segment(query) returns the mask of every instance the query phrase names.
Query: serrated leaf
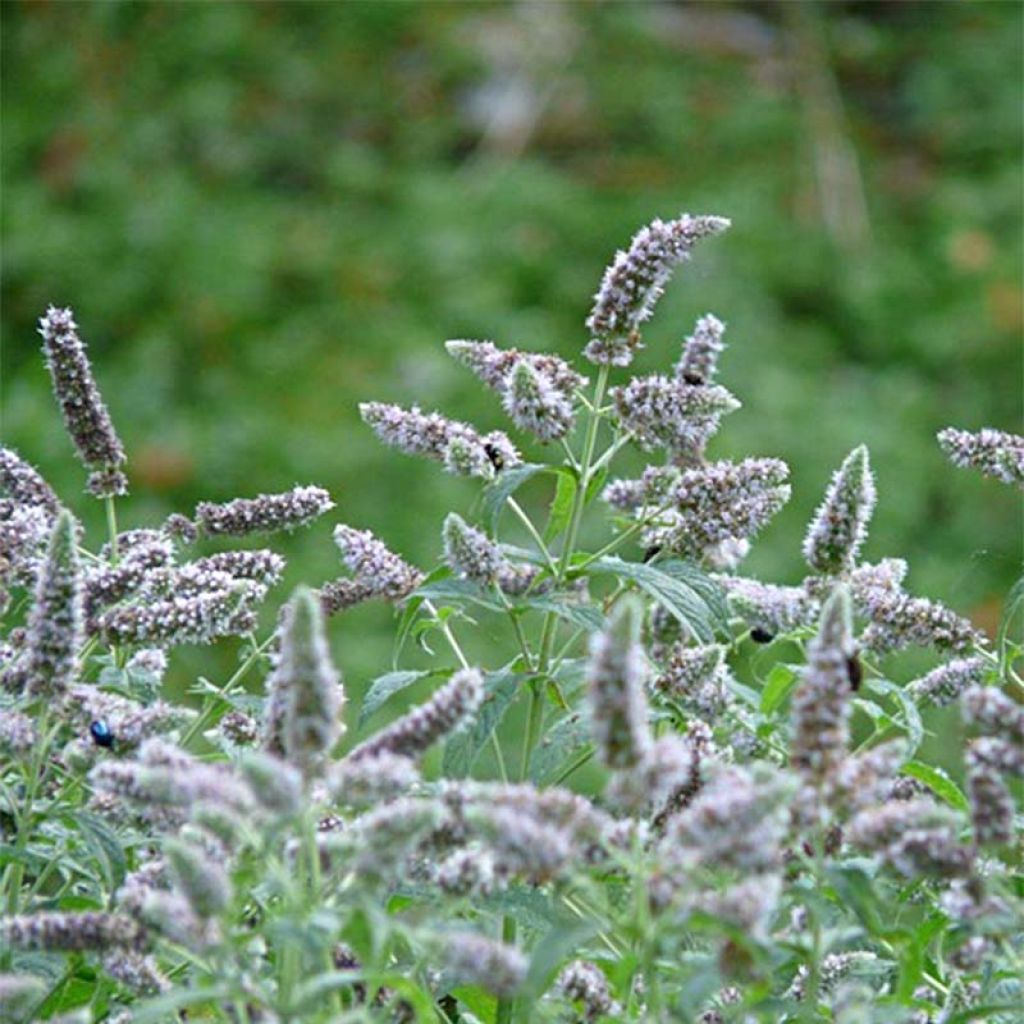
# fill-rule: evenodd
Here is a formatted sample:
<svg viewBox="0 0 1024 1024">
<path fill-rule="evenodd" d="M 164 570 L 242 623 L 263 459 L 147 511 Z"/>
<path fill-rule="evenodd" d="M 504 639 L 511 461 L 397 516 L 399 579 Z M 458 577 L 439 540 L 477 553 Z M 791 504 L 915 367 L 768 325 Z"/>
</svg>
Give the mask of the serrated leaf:
<svg viewBox="0 0 1024 1024">
<path fill-rule="evenodd" d="M 760 697 L 760 711 L 766 715 L 771 715 L 779 708 L 794 687 L 799 678 L 797 673 L 792 666 L 780 663 L 774 666 L 769 673 Z"/>
<path fill-rule="evenodd" d="M 535 748 L 530 763 L 530 779 L 536 783 L 541 784 L 548 783 L 577 756 L 591 744 L 591 729 L 583 713 L 576 712 L 562 719 L 549 729 Z"/>
<path fill-rule="evenodd" d="M 966 812 L 969 808 L 968 800 L 962 791 L 943 769 L 919 761 L 911 760 L 904 764 L 900 770 L 901 774 L 907 775 L 917 779 L 926 785 L 941 799 L 956 809 Z"/>
<path fill-rule="evenodd" d="M 414 593 L 418 596 L 437 602 L 450 601 L 475 604 L 492 611 L 505 611 L 504 607 L 490 596 L 489 592 L 472 581 L 448 577 L 423 585 Z"/>
<path fill-rule="evenodd" d="M 468 776 L 477 757 L 519 692 L 519 685 L 524 676 L 507 669 L 501 669 L 486 676 L 484 682 L 485 696 L 476 720 L 465 730 L 451 737 L 445 745 L 442 767 L 443 775 L 452 778 L 464 778 Z"/>
<path fill-rule="evenodd" d="M 498 520 L 507 500 L 519 487 L 538 474 L 552 471 L 549 466 L 538 464 L 525 464 L 503 471 L 484 489 L 482 500 L 483 515 L 489 522 L 492 534 L 496 531 Z"/>
<path fill-rule="evenodd" d="M 540 890 L 520 885 L 510 885 L 508 888 L 492 893 L 481 901 L 483 907 L 489 911 L 513 917 L 521 926 L 537 930 L 549 927 L 558 919 L 549 896 Z"/>
<path fill-rule="evenodd" d="M 391 697 L 412 685 L 419 680 L 433 674 L 430 670 L 397 670 L 375 678 L 371 683 L 365 695 L 358 719 L 358 727 L 362 727 L 366 720 L 378 710 Z"/>
<path fill-rule="evenodd" d="M 604 618 L 598 609 L 592 605 L 580 604 L 548 596 L 526 597 L 516 603 L 544 612 L 550 612 L 567 621 L 577 627 L 592 631 L 600 629 L 604 622 Z"/>
<path fill-rule="evenodd" d="M 557 480 L 555 493 L 550 506 L 548 520 L 543 533 L 543 539 L 549 543 L 558 537 L 569 525 L 573 505 L 578 486 L 576 474 L 567 467 L 559 467 L 557 471 Z"/>
<path fill-rule="evenodd" d="M 609 574 L 634 582 L 693 632 L 702 642 L 709 643 L 714 641 L 713 614 L 707 602 L 692 584 L 695 579 L 704 575 L 699 570 L 682 562 L 668 563 L 656 566 L 643 563 L 627 562 L 615 556 L 605 556 L 593 562 L 586 571 L 593 574 Z M 714 586 L 713 582 L 704 576 L 708 583 Z"/>
</svg>

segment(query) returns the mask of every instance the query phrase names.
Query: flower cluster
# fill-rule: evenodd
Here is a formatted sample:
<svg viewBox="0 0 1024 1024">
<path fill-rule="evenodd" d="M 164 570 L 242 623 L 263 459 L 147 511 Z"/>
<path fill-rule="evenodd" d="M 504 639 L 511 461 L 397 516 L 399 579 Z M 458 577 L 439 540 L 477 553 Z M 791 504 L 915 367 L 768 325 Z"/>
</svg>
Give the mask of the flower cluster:
<svg viewBox="0 0 1024 1024">
<path fill-rule="evenodd" d="M 940 446 L 952 463 L 960 468 L 971 468 L 1008 484 L 1024 487 L 1024 437 L 989 428 L 974 433 L 950 427 L 943 430 L 937 435 Z"/>
<path fill-rule="evenodd" d="M 331 524 L 346 573 L 315 588 L 297 586 L 269 629 L 257 613 L 286 566 L 273 549 L 223 549 L 226 539 L 301 527 L 335 507 L 319 486 L 201 505 L 149 529 L 116 530 L 124 460 L 69 312 L 51 309 L 43 321 L 47 358 L 68 430 L 108 507 L 107 538 L 97 545 L 22 457 L 0 448 L 0 662 L 0 962 L 0 1015 L 22 1024 L 85 1007 L 118 1024 L 173 1015 L 248 1022 L 486 1020 L 499 1024 L 663 1020 L 733 1023 L 1003 1018 L 1020 995 L 1013 952 L 1020 944 L 1019 787 L 1024 770 L 1024 714 L 1012 601 L 996 644 L 959 612 L 908 591 L 903 559 L 862 560 L 877 497 L 868 449 L 857 447 L 836 468 L 804 536 L 805 578 L 779 584 L 738 574 L 754 538 L 791 497 L 790 467 L 772 456 L 719 460 L 710 449 L 725 416 L 740 404 L 717 380 L 725 327 L 712 313 L 698 319 L 671 371 L 619 378 L 671 273 L 698 241 L 729 226 L 723 218 L 685 216 L 645 227 L 607 269 L 589 318 L 586 357 L 600 366 L 593 387 L 561 356 L 454 340 L 447 350 L 494 392 L 514 427 L 549 445 L 549 464 L 523 466 L 510 437 L 415 408 L 367 402 L 362 417 L 385 443 L 482 483 L 484 508 L 445 516 L 435 565 L 413 566 L 366 529 Z M 1021 480 L 1019 437 L 949 431 L 940 437 L 954 460 L 1010 482 Z M 371 598 L 395 605 L 399 629 L 391 666 L 371 681 L 361 673 L 359 622 L 347 609 Z M 192 655 L 175 647 L 239 636 L 237 661 L 219 682 L 194 676 Z M 939 654 L 908 682 L 887 653 L 914 646 Z M 554 480 L 543 523 L 517 487 Z M 613 461 L 629 444 L 652 463 L 615 480 Z M 613 514 L 603 540 L 589 518 L 599 494 Z M 507 504 L 530 548 L 514 547 L 504 533 Z M 431 679 L 434 692 L 416 705 L 403 697 Z M 353 719 L 345 686 L 363 707 Z"/>
</svg>

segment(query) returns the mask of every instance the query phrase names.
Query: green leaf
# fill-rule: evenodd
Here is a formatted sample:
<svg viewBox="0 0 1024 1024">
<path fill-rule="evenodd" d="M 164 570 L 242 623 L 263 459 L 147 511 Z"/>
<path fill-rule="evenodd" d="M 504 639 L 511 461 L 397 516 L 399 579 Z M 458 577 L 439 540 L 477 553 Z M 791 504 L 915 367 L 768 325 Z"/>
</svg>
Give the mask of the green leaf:
<svg viewBox="0 0 1024 1024">
<path fill-rule="evenodd" d="M 481 904 L 484 910 L 513 917 L 522 927 L 539 930 L 550 927 L 558 918 L 548 895 L 538 889 L 520 885 L 511 885 L 506 889 L 495 892 L 482 899 Z"/>
<path fill-rule="evenodd" d="M 546 784 L 551 782 L 553 778 L 590 745 L 591 739 L 591 731 L 588 721 L 581 713 L 576 712 L 560 720 L 549 729 L 533 751 L 530 766 L 530 779 L 538 784 Z"/>
<path fill-rule="evenodd" d="M 569 525 L 573 505 L 578 486 L 577 477 L 574 471 L 566 467 L 558 467 L 557 472 L 556 491 L 551 503 L 547 523 L 544 530 L 543 538 L 547 544 L 557 538 Z"/>
<path fill-rule="evenodd" d="M 419 596 L 437 602 L 449 601 L 471 603 L 493 611 L 504 611 L 503 606 L 491 597 L 488 591 L 471 581 L 449 577 L 421 586 L 415 593 Z"/>
<path fill-rule="evenodd" d="M 516 603 L 540 611 L 553 613 L 577 627 L 592 631 L 600 629 L 604 622 L 604 618 L 598 609 L 592 605 L 580 604 L 549 596 L 539 596 L 522 599 Z"/>
<path fill-rule="evenodd" d="M 774 666 L 769 673 L 760 697 L 760 711 L 766 715 L 771 715 L 779 708 L 794 687 L 799 677 L 797 673 L 792 666 L 781 663 Z"/>
<path fill-rule="evenodd" d="M 88 811 L 78 810 L 67 815 L 75 824 L 83 837 L 88 848 L 100 867 L 106 887 L 112 892 L 120 888 L 126 874 L 127 864 L 124 851 L 116 836 L 106 823 L 98 816 Z"/>
<path fill-rule="evenodd" d="M 642 563 L 627 562 L 615 556 L 605 556 L 592 563 L 587 571 L 593 574 L 609 574 L 632 581 L 662 605 L 682 623 L 691 629 L 702 642 L 709 643 L 714 640 L 713 613 L 707 602 L 692 584 L 700 577 L 712 586 L 717 586 L 697 569 L 682 562 L 671 562 L 656 566 Z"/>
<path fill-rule="evenodd" d="M 498 520 L 507 500 L 520 486 L 539 473 L 550 472 L 550 467 L 539 464 L 524 464 L 501 472 L 484 490 L 482 499 L 483 515 L 489 522 L 492 534 L 496 531 Z"/>
<path fill-rule="evenodd" d="M 468 776 L 477 757 L 519 692 L 519 685 L 524 676 L 507 669 L 501 669 L 486 676 L 484 682 L 485 694 L 483 703 L 475 721 L 470 727 L 450 738 L 445 745 L 442 767 L 442 774 L 451 778 L 464 778 Z"/>
<path fill-rule="evenodd" d="M 555 922 L 537 944 L 534 948 L 524 989 L 526 993 L 539 996 L 549 988 L 554 977 L 566 957 L 597 933 L 599 926 L 596 921 L 573 918 Z"/>
<path fill-rule="evenodd" d="M 912 758 L 922 743 L 924 736 L 924 728 L 918 709 L 909 695 L 900 687 L 891 681 L 883 679 L 872 679 L 867 684 L 866 688 L 870 691 L 879 691 L 894 698 L 900 704 L 903 720 L 900 724 L 904 727 L 909 743 L 909 747 L 906 756 Z"/>
<path fill-rule="evenodd" d="M 968 800 L 961 790 L 942 768 L 911 759 L 900 768 L 901 773 L 917 779 L 926 785 L 939 797 L 957 810 L 966 812 L 969 808 Z"/>
<path fill-rule="evenodd" d="M 362 727 L 366 720 L 378 710 L 388 699 L 422 679 L 435 673 L 429 670 L 397 670 L 378 677 L 372 681 L 365 695 L 358 720 L 358 727 Z"/>
</svg>

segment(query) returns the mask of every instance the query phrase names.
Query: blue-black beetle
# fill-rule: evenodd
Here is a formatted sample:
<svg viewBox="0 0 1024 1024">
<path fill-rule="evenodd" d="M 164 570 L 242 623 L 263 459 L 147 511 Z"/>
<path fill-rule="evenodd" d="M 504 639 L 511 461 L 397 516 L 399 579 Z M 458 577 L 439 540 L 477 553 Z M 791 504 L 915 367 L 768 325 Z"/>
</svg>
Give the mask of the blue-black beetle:
<svg viewBox="0 0 1024 1024">
<path fill-rule="evenodd" d="M 101 720 L 95 720 L 90 725 L 90 733 L 94 742 L 99 746 L 109 748 L 113 746 L 114 740 L 114 736 L 106 722 Z"/>
</svg>

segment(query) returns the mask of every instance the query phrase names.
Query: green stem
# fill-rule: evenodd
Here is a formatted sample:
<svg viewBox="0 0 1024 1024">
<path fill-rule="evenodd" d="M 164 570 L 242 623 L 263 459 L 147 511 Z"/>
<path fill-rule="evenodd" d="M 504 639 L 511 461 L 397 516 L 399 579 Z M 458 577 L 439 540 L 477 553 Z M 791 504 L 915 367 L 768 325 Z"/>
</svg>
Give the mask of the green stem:
<svg viewBox="0 0 1024 1024">
<path fill-rule="evenodd" d="M 552 575 L 556 575 L 558 570 L 554 559 L 541 536 L 530 518 L 514 498 L 510 496 L 507 500 L 508 505 L 519 519 L 537 546 L 539 551 L 544 558 Z"/>
<path fill-rule="evenodd" d="M 515 1001 L 511 999 L 500 999 L 497 1005 L 495 1017 L 495 1024 L 511 1024 L 515 1009 Z M 513 917 L 507 916 L 503 918 L 502 933 L 502 940 L 507 944 L 514 944 L 516 936 L 516 923 Z"/>
<path fill-rule="evenodd" d="M 108 495 L 105 499 L 106 517 L 109 541 L 111 552 L 111 565 L 117 566 L 119 559 L 118 530 L 116 511 L 116 501 L 114 495 Z"/>
<path fill-rule="evenodd" d="M 274 638 L 273 634 L 261 644 L 256 644 L 253 637 L 253 650 L 236 672 L 228 679 L 218 692 L 217 697 L 224 700 L 232 690 L 259 659 Z M 181 741 L 181 746 L 186 748 L 190 741 L 204 729 L 211 719 L 216 705 L 214 701 L 210 701 L 205 706 L 186 732 Z"/>
</svg>

